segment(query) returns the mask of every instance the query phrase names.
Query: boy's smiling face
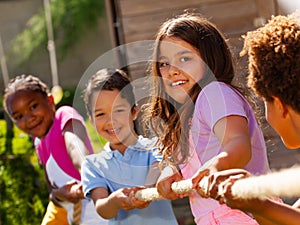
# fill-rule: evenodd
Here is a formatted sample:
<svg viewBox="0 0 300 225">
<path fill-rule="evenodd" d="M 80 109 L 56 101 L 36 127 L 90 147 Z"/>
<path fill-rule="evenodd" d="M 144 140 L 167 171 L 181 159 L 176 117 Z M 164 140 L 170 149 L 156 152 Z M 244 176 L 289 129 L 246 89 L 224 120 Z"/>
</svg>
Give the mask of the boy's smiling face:
<svg viewBox="0 0 300 225">
<path fill-rule="evenodd" d="M 55 107 L 52 96 L 45 96 L 38 92 L 22 90 L 19 90 L 13 94 L 8 97 L 7 102 L 8 110 L 11 117 L 18 128 L 30 135 L 36 137 L 40 138 L 44 138 L 47 134 L 51 127 L 54 119 L 55 113 Z"/>
<path fill-rule="evenodd" d="M 126 99 L 121 96 L 119 90 L 101 90 L 93 93 L 92 104 L 93 109 L 92 110 L 93 115 L 91 119 L 91 122 L 95 127 L 98 133 L 109 142 L 112 149 L 124 149 L 124 146 L 135 144 L 137 135 L 134 130 L 134 121 L 137 117 L 138 112 L 135 107 L 132 113 L 132 107 Z"/>
</svg>

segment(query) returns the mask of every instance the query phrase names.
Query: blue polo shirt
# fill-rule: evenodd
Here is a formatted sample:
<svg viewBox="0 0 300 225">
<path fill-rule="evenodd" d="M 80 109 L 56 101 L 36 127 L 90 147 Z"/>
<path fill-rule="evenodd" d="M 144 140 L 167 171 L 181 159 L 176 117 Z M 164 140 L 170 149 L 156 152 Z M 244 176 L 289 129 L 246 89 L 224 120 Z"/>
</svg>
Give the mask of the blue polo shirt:
<svg viewBox="0 0 300 225">
<path fill-rule="evenodd" d="M 118 150 L 111 150 L 108 142 L 105 146 L 103 151 L 99 153 L 86 156 L 81 168 L 83 190 L 86 197 L 90 199 L 90 193 L 94 188 L 101 187 L 106 188 L 110 194 L 111 193 L 121 188 L 140 186 L 144 186 L 147 175 L 151 165 L 155 162 L 160 161 L 162 157 L 157 152 L 157 147 L 153 147 L 154 139 L 149 139 L 139 136 L 137 143 L 133 146 L 129 146 L 123 156 Z M 121 209 L 115 218 L 109 220 L 109 225 L 178 225 L 172 207 L 170 200 L 158 200 L 156 201 L 152 201 L 148 207 L 143 209 L 125 210 Z"/>
</svg>

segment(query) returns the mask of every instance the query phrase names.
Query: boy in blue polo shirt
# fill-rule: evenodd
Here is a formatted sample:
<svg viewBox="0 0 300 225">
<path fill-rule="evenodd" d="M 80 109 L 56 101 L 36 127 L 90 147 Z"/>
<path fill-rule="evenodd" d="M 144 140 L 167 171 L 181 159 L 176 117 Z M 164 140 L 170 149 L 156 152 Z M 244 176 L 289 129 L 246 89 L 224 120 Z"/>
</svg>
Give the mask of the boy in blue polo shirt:
<svg viewBox="0 0 300 225">
<path fill-rule="evenodd" d="M 135 130 L 134 123 L 138 114 L 132 87 L 129 80 L 124 72 L 120 70 L 110 69 L 102 69 L 92 76 L 85 91 L 85 103 L 90 120 L 100 136 L 108 141 L 101 153 L 88 156 L 82 164 L 82 176 L 83 190 L 86 197 L 93 199 L 97 211 L 100 216 L 109 220 L 109 224 L 117 225 L 151 225 L 155 224 L 172 225 L 178 224 L 173 211 L 170 200 L 161 200 L 150 202 L 139 201 L 135 197 L 135 193 L 143 186 L 147 187 L 154 186 L 160 173 L 158 167 L 161 155 L 157 154 L 157 147 L 153 147 L 155 141 L 138 135 Z"/>
</svg>

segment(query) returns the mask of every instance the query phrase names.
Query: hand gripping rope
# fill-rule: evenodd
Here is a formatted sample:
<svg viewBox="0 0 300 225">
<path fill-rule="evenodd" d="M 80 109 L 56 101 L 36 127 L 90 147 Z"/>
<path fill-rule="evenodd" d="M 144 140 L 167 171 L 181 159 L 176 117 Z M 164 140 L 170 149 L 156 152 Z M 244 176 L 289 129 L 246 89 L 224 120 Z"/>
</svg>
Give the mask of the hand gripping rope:
<svg viewBox="0 0 300 225">
<path fill-rule="evenodd" d="M 135 196 L 138 200 L 146 201 L 159 200 L 164 198 L 158 193 L 156 188 L 147 188 L 138 191 Z M 172 183 L 172 184 L 171 188 L 174 193 L 179 194 L 183 194 L 192 191 L 192 186 L 193 186 L 191 178 L 186 180 L 182 180 L 177 182 Z M 162 170 L 161 177 L 166 177 L 171 176 L 174 172 L 173 170 L 169 165 Z M 205 191 L 208 184 L 208 178 L 204 177 L 200 182 L 199 184 L 201 188 Z M 201 167 L 203 170 L 208 167 L 213 163 L 216 158 L 214 157 L 208 161 L 203 165 Z"/>
<path fill-rule="evenodd" d="M 232 195 L 237 198 L 245 199 L 249 199 L 254 198 L 264 199 L 271 196 L 286 197 L 300 197 L 300 166 L 295 168 L 284 169 L 280 171 L 274 172 L 268 174 L 257 176 L 253 176 L 246 178 L 238 180 L 233 184 L 232 189 Z M 141 190 L 136 193 L 136 198 L 143 201 L 148 201 L 164 199 L 159 194 L 156 188 L 147 188 L 142 190 Z M 192 184 L 191 180 L 183 180 L 178 182 L 174 182 L 171 187 L 173 192 L 180 194 L 190 192 L 192 189 Z M 206 176 L 200 181 L 199 185 L 201 189 L 206 190 L 208 180 Z"/>
</svg>

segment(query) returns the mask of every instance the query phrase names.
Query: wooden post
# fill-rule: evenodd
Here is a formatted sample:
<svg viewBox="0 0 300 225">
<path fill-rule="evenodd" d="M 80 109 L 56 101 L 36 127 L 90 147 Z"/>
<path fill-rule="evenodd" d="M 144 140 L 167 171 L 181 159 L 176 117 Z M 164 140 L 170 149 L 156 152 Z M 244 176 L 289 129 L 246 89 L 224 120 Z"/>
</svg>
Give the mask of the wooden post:
<svg viewBox="0 0 300 225">
<path fill-rule="evenodd" d="M 12 139 L 14 135 L 13 130 L 13 124 L 11 120 L 7 114 L 5 112 L 4 115 L 6 123 L 6 131 L 5 150 L 5 154 L 12 154 Z M 4 52 L 4 50 L 2 42 L 1 33 L 0 35 L 0 57 L 1 69 L 4 83 L 4 87 L 6 87 L 9 81 L 8 68 L 7 70 L 6 60 Z"/>
</svg>

